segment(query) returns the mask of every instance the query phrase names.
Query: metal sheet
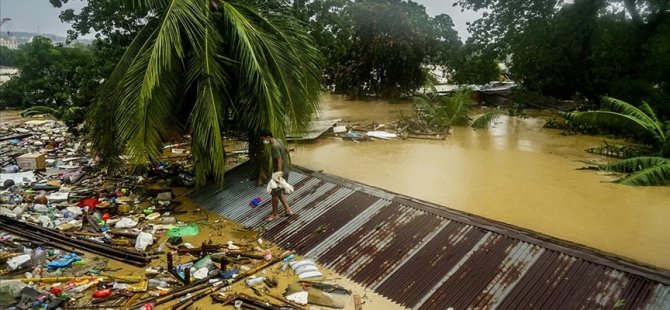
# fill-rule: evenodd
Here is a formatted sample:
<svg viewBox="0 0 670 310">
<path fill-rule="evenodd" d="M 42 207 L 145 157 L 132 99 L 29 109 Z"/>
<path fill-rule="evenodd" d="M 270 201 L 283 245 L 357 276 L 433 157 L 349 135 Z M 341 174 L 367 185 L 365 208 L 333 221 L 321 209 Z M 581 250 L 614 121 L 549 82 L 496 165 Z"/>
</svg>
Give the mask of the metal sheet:
<svg viewBox="0 0 670 310">
<path fill-rule="evenodd" d="M 267 223 L 263 219 L 271 212 L 270 198 L 263 187 L 258 187 L 242 172 L 233 170 L 227 177 L 228 185 L 223 189 L 208 187 L 193 194 L 193 199 L 202 206 L 251 228 L 265 226 L 267 239 L 315 259 L 321 264 L 391 299 L 400 305 L 417 309 L 532 309 L 611 309 L 618 305 L 622 309 L 670 309 L 670 276 L 664 271 L 656 272 L 579 248 L 532 237 L 513 228 L 427 203 L 335 177 L 302 169 L 291 172 L 289 181 L 297 190 L 286 197 L 296 215 Z M 252 209 L 247 205 L 251 199 L 259 196 L 264 200 L 260 207 Z"/>
</svg>

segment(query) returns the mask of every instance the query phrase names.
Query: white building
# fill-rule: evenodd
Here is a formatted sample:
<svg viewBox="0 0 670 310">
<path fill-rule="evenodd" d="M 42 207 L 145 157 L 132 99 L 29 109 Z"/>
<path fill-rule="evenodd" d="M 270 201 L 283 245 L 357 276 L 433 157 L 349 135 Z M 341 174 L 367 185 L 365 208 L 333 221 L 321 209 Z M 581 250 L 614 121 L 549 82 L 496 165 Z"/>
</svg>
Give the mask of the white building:
<svg viewBox="0 0 670 310">
<path fill-rule="evenodd" d="M 18 45 L 15 37 L 10 37 L 9 39 L 5 38 L 0 38 L 0 46 L 4 46 L 10 49 L 12 49 L 14 50 L 18 48 Z"/>
<path fill-rule="evenodd" d="M 18 74 L 18 70 L 16 68 L 4 67 L 0 67 L 0 84 L 4 84 L 3 83 L 8 81 L 12 77 Z"/>
</svg>

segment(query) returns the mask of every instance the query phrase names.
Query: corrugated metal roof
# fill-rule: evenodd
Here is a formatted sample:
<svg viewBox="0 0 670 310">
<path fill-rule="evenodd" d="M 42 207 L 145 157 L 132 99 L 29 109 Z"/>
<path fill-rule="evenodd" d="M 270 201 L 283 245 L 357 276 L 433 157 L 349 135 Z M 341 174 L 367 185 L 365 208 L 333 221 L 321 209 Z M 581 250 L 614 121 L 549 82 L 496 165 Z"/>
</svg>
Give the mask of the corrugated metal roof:
<svg viewBox="0 0 670 310">
<path fill-rule="evenodd" d="M 271 210 L 269 194 L 246 178 L 244 166 L 230 172 L 227 176 L 227 187 L 222 190 L 210 187 L 193 194 L 193 199 L 202 206 L 253 229 L 265 225 L 266 238 L 282 246 L 296 251 L 404 306 L 416 309 L 551 309 L 620 309 L 670 309 L 670 276 L 668 272 L 634 264 L 612 256 L 510 226 L 332 176 L 300 168 L 291 172 L 289 181 L 297 190 L 286 197 L 296 215 L 266 224 L 263 220 Z M 254 210 L 248 207 L 249 200 L 260 195 L 264 203 Z"/>
</svg>

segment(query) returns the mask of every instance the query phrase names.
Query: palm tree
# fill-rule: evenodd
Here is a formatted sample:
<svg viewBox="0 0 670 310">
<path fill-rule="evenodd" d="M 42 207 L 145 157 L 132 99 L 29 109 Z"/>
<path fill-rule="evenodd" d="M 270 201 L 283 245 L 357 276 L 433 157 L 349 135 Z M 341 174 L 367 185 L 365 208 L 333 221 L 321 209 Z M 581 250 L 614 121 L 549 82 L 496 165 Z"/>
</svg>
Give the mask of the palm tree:
<svg viewBox="0 0 670 310">
<path fill-rule="evenodd" d="M 501 110 L 496 109 L 489 111 L 473 121 L 471 116 L 471 112 L 474 107 L 471 92 L 466 90 L 456 92 L 450 96 L 441 96 L 434 92 L 413 96 L 412 101 L 420 122 L 439 131 L 445 130 L 453 126 L 470 125 L 474 128 L 487 128 L 495 119 L 499 118 L 502 114 Z"/>
<path fill-rule="evenodd" d="M 223 184 L 224 172 L 224 153 L 221 130 L 228 128 L 246 131 L 252 135 L 264 128 L 270 129 L 281 138 L 286 133 L 307 129 L 311 115 L 317 108 L 320 85 L 319 53 L 310 40 L 302 25 L 279 9 L 260 10 L 241 0 L 124 0 L 155 13 L 158 18 L 150 20 L 137 35 L 102 88 L 88 116 L 94 148 L 108 168 L 119 167 L 119 156 L 124 154 L 132 166 L 145 167 L 161 156 L 163 143 L 180 134 L 191 132 L 197 186 L 203 185 L 210 176 L 219 184 Z"/>
<path fill-rule="evenodd" d="M 601 102 L 601 107 L 599 111 L 576 112 L 565 114 L 566 119 L 577 124 L 587 124 L 612 129 L 618 129 L 640 136 L 644 142 L 649 144 L 656 150 L 654 156 L 637 157 L 623 160 L 600 166 L 600 169 L 631 174 L 615 182 L 627 185 L 645 186 L 652 185 L 664 185 L 670 183 L 670 159 L 666 158 L 670 155 L 670 122 L 661 122 L 652 109 L 645 101 L 638 107 L 614 98 L 604 97 Z"/>
</svg>

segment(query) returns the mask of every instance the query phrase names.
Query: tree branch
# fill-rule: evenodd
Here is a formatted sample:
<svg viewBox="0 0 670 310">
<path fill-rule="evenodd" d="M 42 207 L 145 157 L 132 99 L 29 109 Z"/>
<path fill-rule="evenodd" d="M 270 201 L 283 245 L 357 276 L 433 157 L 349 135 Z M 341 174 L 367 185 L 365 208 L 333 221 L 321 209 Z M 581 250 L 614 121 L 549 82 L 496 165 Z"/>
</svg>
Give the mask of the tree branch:
<svg viewBox="0 0 670 310">
<path fill-rule="evenodd" d="M 634 23 L 639 26 L 643 24 L 643 21 L 639 12 L 636 5 L 636 0 L 624 0 L 624 4 L 626 9 L 629 13 Z"/>
</svg>

